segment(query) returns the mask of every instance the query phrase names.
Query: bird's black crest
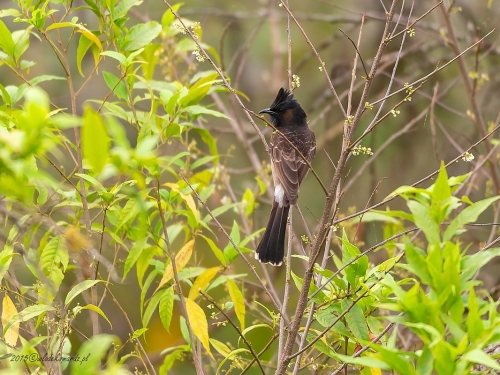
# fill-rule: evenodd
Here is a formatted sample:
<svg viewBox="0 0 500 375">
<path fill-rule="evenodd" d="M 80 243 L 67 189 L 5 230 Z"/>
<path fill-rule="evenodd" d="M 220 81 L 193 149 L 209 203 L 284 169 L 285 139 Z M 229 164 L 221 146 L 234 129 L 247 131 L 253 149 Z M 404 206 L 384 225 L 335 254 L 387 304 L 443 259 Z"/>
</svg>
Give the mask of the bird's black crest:
<svg viewBox="0 0 500 375">
<path fill-rule="evenodd" d="M 275 99 L 270 108 L 274 108 L 286 102 L 296 102 L 293 93 L 288 90 L 286 90 L 282 88 L 281 87 Z"/>
</svg>

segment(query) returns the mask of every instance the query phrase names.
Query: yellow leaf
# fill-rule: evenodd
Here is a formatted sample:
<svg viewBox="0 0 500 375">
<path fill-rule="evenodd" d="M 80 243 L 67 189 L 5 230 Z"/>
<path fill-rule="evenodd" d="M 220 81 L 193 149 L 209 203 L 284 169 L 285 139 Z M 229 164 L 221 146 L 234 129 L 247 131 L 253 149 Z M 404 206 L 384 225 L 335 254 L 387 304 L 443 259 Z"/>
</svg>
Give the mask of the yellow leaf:
<svg viewBox="0 0 500 375">
<path fill-rule="evenodd" d="M 99 39 L 94 34 L 84 27 L 80 25 L 79 26 L 80 30 L 78 30 L 78 32 L 83 34 L 84 35 L 90 40 L 95 43 L 101 52 L 103 49 L 102 45 Z"/>
<path fill-rule="evenodd" d="M 165 183 L 164 186 L 167 186 L 171 188 L 174 192 L 178 193 L 181 197 L 186 203 L 189 208 L 193 213 L 197 221 L 199 221 L 199 214 L 196 207 L 193 197 L 190 195 L 186 195 L 182 193 L 181 192 L 178 185 L 174 183 Z"/>
<path fill-rule="evenodd" d="M 65 229 L 64 233 L 64 237 L 66 238 L 68 246 L 70 249 L 76 252 L 79 252 L 83 250 L 89 249 L 91 245 L 88 240 L 85 236 L 81 234 L 79 228 L 70 225 Z"/>
<path fill-rule="evenodd" d="M 2 305 L 2 317 L 1 315 L 2 326 L 5 327 L 14 316 L 18 314 L 18 312 L 14 304 L 7 294 L 5 293 Z M 19 334 L 19 322 L 9 327 L 5 333 L 4 339 L 7 344 L 11 346 L 16 346 Z"/>
<path fill-rule="evenodd" d="M 209 354 L 213 360 L 214 358 L 210 350 L 209 344 L 208 325 L 207 321 L 206 316 L 202 308 L 191 299 L 187 298 L 186 300 L 186 306 L 188 318 L 190 324 L 194 335 L 199 339 L 203 346 Z"/>
<path fill-rule="evenodd" d="M 194 239 L 186 243 L 177 254 L 175 257 L 175 263 L 177 272 L 180 272 L 185 266 L 188 262 L 192 254 L 194 246 Z M 172 265 L 170 262 L 166 267 L 162 278 L 156 290 L 158 290 L 165 284 L 172 279 L 174 275 Z"/>
<path fill-rule="evenodd" d="M 228 279 L 226 281 L 228 285 L 229 293 L 233 302 L 236 315 L 240 323 L 241 330 L 245 330 L 245 304 L 243 296 L 237 285 L 232 280 Z"/>
<path fill-rule="evenodd" d="M 201 274 L 197 278 L 193 284 L 189 292 L 188 298 L 195 300 L 199 293 L 199 289 L 204 290 L 207 286 L 217 274 L 221 268 L 219 267 L 214 267 L 209 269 L 208 269 Z"/>
<path fill-rule="evenodd" d="M 375 368 L 370 368 L 371 372 L 371 375 L 382 375 L 381 369 Z"/>
</svg>

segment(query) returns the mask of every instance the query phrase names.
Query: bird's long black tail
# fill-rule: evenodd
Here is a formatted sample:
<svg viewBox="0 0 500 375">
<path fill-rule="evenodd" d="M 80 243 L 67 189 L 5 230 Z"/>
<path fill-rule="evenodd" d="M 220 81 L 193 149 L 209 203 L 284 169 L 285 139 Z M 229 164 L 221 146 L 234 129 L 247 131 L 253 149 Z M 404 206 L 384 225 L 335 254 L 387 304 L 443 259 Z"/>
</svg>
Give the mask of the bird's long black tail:
<svg viewBox="0 0 500 375">
<path fill-rule="evenodd" d="M 279 266 L 282 264 L 284 256 L 284 251 L 285 235 L 288 215 L 290 207 L 289 205 L 280 207 L 278 203 L 274 201 L 273 204 L 269 220 L 264 234 L 259 245 L 258 246 L 254 257 L 263 263 L 269 263 L 275 266 Z"/>
</svg>

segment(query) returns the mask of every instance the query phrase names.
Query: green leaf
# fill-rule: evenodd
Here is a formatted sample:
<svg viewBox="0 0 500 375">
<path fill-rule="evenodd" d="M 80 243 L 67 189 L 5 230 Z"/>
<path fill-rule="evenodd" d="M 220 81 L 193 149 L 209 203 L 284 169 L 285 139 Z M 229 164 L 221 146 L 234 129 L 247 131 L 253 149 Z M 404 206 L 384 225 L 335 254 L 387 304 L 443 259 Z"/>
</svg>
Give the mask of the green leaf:
<svg viewBox="0 0 500 375">
<path fill-rule="evenodd" d="M 126 277 L 131 268 L 132 268 L 137 261 L 142 252 L 147 246 L 147 241 L 148 239 L 149 238 L 145 237 L 134 243 L 128 254 L 126 261 L 125 260 L 123 279 L 121 280 L 125 280 Z"/>
<path fill-rule="evenodd" d="M 481 213 L 486 210 L 489 206 L 500 198 L 500 196 L 485 199 L 477 202 L 467 207 L 458 214 L 453 220 L 447 228 L 443 236 L 443 241 L 447 241 L 451 239 L 455 234 L 458 230 L 462 229 L 465 225 L 476 221 Z"/>
<path fill-rule="evenodd" d="M 432 216 L 429 207 L 424 206 L 422 203 L 412 200 L 407 202 L 408 206 L 413 215 L 415 224 L 423 231 L 429 243 L 434 244 L 440 242 L 439 227 Z"/>
<path fill-rule="evenodd" d="M 353 334 L 355 338 L 359 341 L 369 341 L 369 334 L 368 329 L 364 315 L 363 311 L 359 305 L 355 304 L 349 311 L 345 316 L 346 321 L 349 328 Z M 352 302 L 347 300 L 342 300 L 342 310 L 347 310 L 352 304 Z"/>
<path fill-rule="evenodd" d="M 202 106 L 198 105 L 193 105 L 185 108 L 186 112 L 192 115 L 199 115 L 204 114 L 214 116 L 216 117 L 230 119 L 229 117 L 222 113 L 218 111 L 212 110 Z"/>
<path fill-rule="evenodd" d="M 227 345 L 215 339 L 211 339 L 213 338 L 209 339 L 210 344 L 215 348 L 217 352 L 225 357 L 227 357 L 230 353 L 231 351 Z"/>
<path fill-rule="evenodd" d="M 367 356 L 358 357 L 354 357 L 340 354 L 336 353 L 335 356 L 336 359 L 345 363 L 353 364 L 359 366 L 365 366 L 371 368 L 379 368 L 383 370 L 389 370 L 392 368 L 386 364 L 378 359 Z"/>
<path fill-rule="evenodd" d="M 466 323 L 467 331 L 469 335 L 471 342 L 473 342 L 482 334 L 484 330 L 484 326 L 479 311 L 479 304 L 475 294 L 474 288 L 472 286 L 469 291 L 468 302 L 468 309 L 469 311 L 466 319 Z"/>
<path fill-rule="evenodd" d="M 107 334 L 100 334 L 90 338 L 89 340 L 84 342 L 79 349 L 78 354 L 82 361 L 75 361 L 71 363 L 71 374 L 76 375 L 81 375 L 96 374 L 100 371 L 101 360 L 107 353 L 113 342 L 116 342 L 118 347 L 120 346 L 118 338 L 116 336 Z"/>
<path fill-rule="evenodd" d="M 28 48 L 29 46 L 29 38 L 31 30 L 34 26 L 29 26 L 27 29 L 23 30 L 14 31 L 12 34 L 12 37 L 15 43 L 14 53 L 14 57 L 17 62 L 20 58 Z"/>
<path fill-rule="evenodd" d="M 408 263 L 407 267 L 417 276 L 419 277 L 423 284 L 431 284 L 432 278 L 429 272 L 426 260 L 426 254 L 420 249 L 416 248 L 406 236 L 404 238 L 405 248 L 405 252 Z"/>
<path fill-rule="evenodd" d="M 425 346 L 421 353 L 417 362 L 417 374 L 420 375 L 431 375 L 432 373 L 433 367 L 433 363 L 434 359 L 430 350 L 427 346 Z"/>
<path fill-rule="evenodd" d="M 149 22 L 135 25 L 129 30 L 122 44 L 122 51 L 134 51 L 139 49 L 149 44 L 152 40 L 158 36 L 161 30 L 161 25 L 154 21 Z"/>
<path fill-rule="evenodd" d="M 216 139 L 213 137 L 207 129 L 195 128 L 192 129 L 197 132 L 201 137 L 204 143 L 209 147 L 210 152 L 214 157 L 215 155 L 214 162 L 214 166 L 217 166 L 219 158 L 219 156 Z"/>
<path fill-rule="evenodd" d="M 0 20 L 0 46 L 4 51 L 7 55 L 12 56 L 14 55 L 15 48 L 15 44 L 13 40 L 12 35 L 4 23 Z"/>
<path fill-rule="evenodd" d="M 242 201 L 244 205 L 244 212 L 247 217 L 253 213 L 255 202 L 255 198 L 252 191 L 251 190 L 247 188 L 244 193 L 242 199 Z"/>
<path fill-rule="evenodd" d="M 101 116 L 97 113 L 88 105 L 85 109 L 83 118 L 82 141 L 83 155 L 93 169 L 95 173 L 100 173 L 106 164 L 109 153 L 109 149 L 110 139 Z"/>
<path fill-rule="evenodd" d="M 217 375 L 222 367 L 225 363 L 227 361 L 231 359 L 238 354 L 243 353 L 251 353 L 250 350 L 243 348 L 239 348 L 241 349 L 236 349 L 234 350 L 225 357 L 220 363 L 217 369 L 216 374 Z"/>
<path fill-rule="evenodd" d="M 143 327 L 147 327 L 151 318 L 152 315 L 156 309 L 162 296 L 162 293 L 157 293 L 153 295 L 149 301 L 143 316 L 142 321 Z"/>
<path fill-rule="evenodd" d="M 0 281 L 2 281 L 4 276 L 8 271 L 14 255 L 13 248 L 13 246 L 9 245 L 5 245 L 1 252 L 0 253 Z"/>
<path fill-rule="evenodd" d="M 101 55 L 110 57 L 117 60 L 118 61 L 123 65 L 126 65 L 127 59 L 123 54 L 113 51 L 105 51 L 100 53 Z"/>
<path fill-rule="evenodd" d="M 161 24 L 162 22 L 163 31 L 167 33 L 171 30 L 169 28 L 171 24 L 175 19 L 174 15 L 170 9 L 167 9 L 163 15 L 162 17 Z M 180 7 L 181 7 L 183 3 L 177 3 L 173 5 L 172 4 L 172 8 L 176 13 Z"/>
<path fill-rule="evenodd" d="M 138 6 L 138 5 L 142 4 L 143 0 L 122 0 L 114 7 L 113 21 L 115 21 L 118 19 L 126 16 L 128 11 L 134 6 Z"/>
<path fill-rule="evenodd" d="M 348 282 L 352 285 L 355 285 L 356 279 L 360 277 L 364 277 L 368 268 L 368 257 L 364 255 L 351 264 L 345 268 L 346 277 Z M 344 229 L 342 238 L 339 237 L 342 243 L 342 260 L 343 266 L 359 255 L 361 254 L 358 248 L 350 243 Z"/>
<path fill-rule="evenodd" d="M 33 305 L 26 308 L 17 314 L 4 326 L 3 333 L 4 335 L 10 327 L 17 323 L 27 321 L 39 315 L 48 311 L 52 311 L 57 310 L 53 307 L 48 305 Z"/>
<path fill-rule="evenodd" d="M 436 182 L 433 187 L 431 198 L 433 203 L 441 204 L 451 197 L 451 191 L 450 187 L 448 183 L 448 177 L 446 171 L 443 160 L 441 163 L 440 170 Z"/>
<path fill-rule="evenodd" d="M 241 330 L 245 330 L 245 304 L 243 295 L 236 284 L 236 283 L 229 279 L 227 279 L 227 283 L 230 295 L 233 302 L 236 315 L 240 323 Z"/>
<path fill-rule="evenodd" d="M 89 304 L 80 308 L 83 310 L 89 310 L 93 311 L 97 313 L 105 319 L 109 324 L 112 330 L 112 325 L 110 321 L 103 311 L 97 306 L 96 306 L 92 304 Z M 91 280 L 94 281 L 102 281 L 100 280 Z M 88 281 L 90 281 L 89 279 Z"/>
<path fill-rule="evenodd" d="M 240 203 L 236 202 L 238 203 L 232 203 L 228 204 L 215 208 L 212 212 L 212 214 L 214 217 L 218 217 L 220 215 L 233 208 L 238 206 Z M 211 217 L 208 213 L 204 218 L 203 221 L 206 223 L 210 222 L 212 220 L 212 216 Z"/>
<path fill-rule="evenodd" d="M 65 302 L 65 306 L 68 306 L 72 300 L 84 291 L 90 288 L 100 282 L 103 282 L 103 280 L 84 280 L 73 287 L 69 292 L 66 297 Z"/>
<path fill-rule="evenodd" d="M 416 375 L 416 371 L 414 369 L 413 364 L 409 357 L 407 353 L 401 352 L 394 350 L 389 349 L 381 345 L 374 343 L 369 343 L 369 345 L 378 353 L 373 356 L 385 362 L 384 366 L 375 366 L 384 370 L 394 369 L 396 374 Z M 386 366 L 389 365 L 389 368 Z"/>
<path fill-rule="evenodd" d="M 462 360 L 466 360 L 470 362 L 480 364 L 488 367 L 495 370 L 500 370 L 500 365 L 488 355 L 483 351 L 479 349 L 473 349 L 463 355 Z"/>
<path fill-rule="evenodd" d="M 473 277 L 476 272 L 481 268 L 487 264 L 494 258 L 500 256 L 500 248 L 491 248 L 484 251 L 478 252 L 469 256 L 462 257 L 461 264 L 462 276 L 461 274 L 462 280 L 468 280 Z"/>
<path fill-rule="evenodd" d="M 44 247 L 40 256 L 40 265 L 42 269 L 47 276 L 50 271 L 50 269 L 60 263 L 60 252 L 64 251 L 60 237 L 53 237 Z"/>
<path fill-rule="evenodd" d="M 86 174 L 75 173 L 75 175 L 82 178 L 86 181 L 90 183 L 93 187 L 98 189 L 101 193 L 105 193 L 107 192 L 103 185 L 93 177 Z"/>
<path fill-rule="evenodd" d="M 147 328 L 143 328 L 135 330 L 131 336 L 131 339 L 136 339 L 145 334 L 149 329 Z"/>
<path fill-rule="evenodd" d="M 140 287 L 142 288 L 142 282 L 146 271 L 149 266 L 149 262 L 153 257 L 154 255 L 159 253 L 160 251 L 156 246 L 152 246 L 144 249 L 140 254 L 137 260 L 136 264 L 137 276 Z"/>
<path fill-rule="evenodd" d="M 105 81 L 107 85 L 115 94 L 118 98 L 127 101 L 128 99 L 128 94 L 126 85 L 123 80 L 121 80 L 117 77 L 111 73 L 104 71 L 103 72 L 103 76 Z"/>
<path fill-rule="evenodd" d="M 170 333 L 170 325 L 173 313 L 174 301 L 174 294 L 173 287 L 169 287 L 163 291 L 160 299 L 159 306 L 159 312 L 160 318 L 165 329 Z"/>
</svg>

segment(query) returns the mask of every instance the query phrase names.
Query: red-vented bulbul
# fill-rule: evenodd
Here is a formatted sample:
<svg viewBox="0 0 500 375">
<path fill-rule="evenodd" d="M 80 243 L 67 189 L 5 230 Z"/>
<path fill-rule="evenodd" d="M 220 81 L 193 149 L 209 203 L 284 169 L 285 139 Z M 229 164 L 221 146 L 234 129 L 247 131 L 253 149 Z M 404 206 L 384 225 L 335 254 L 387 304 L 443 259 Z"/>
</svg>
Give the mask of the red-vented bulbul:
<svg viewBox="0 0 500 375">
<path fill-rule="evenodd" d="M 254 256 L 261 262 L 277 266 L 282 264 L 284 256 L 284 247 L 286 226 L 290 205 L 296 205 L 299 187 L 310 167 L 290 144 L 291 142 L 310 164 L 316 153 L 316 142 L 314 134 L 307 125 L 307 116 L 290 91 L 281 88 L 276 98 L 270 107 L 260 111 L 259 114 L 266 113 L 271 116 L 271 122 L 281 133 L 276 132 L 271 136 L 269 152 L 271 159 L 272 172 L 274 184 L 274 200 L 269 220 L 264 234 Z"/>
</svg>

